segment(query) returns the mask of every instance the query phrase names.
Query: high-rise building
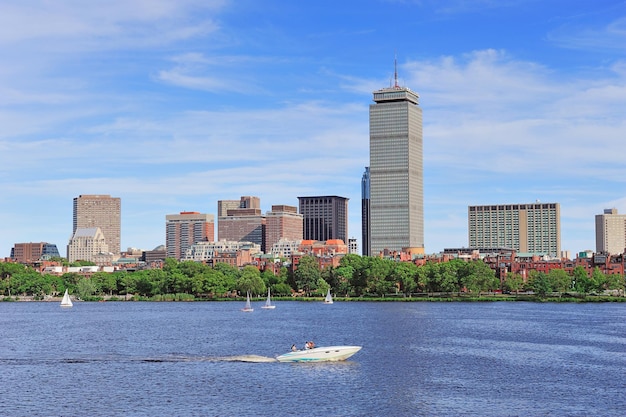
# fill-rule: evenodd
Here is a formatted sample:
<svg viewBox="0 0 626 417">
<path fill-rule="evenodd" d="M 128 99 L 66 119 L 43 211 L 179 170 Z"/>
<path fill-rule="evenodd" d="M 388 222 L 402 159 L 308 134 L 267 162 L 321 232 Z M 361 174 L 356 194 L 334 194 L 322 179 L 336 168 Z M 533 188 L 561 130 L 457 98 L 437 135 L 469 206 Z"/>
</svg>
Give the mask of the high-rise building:
<svg viewBox="0 0 626 417">
<path fill-rule="evenodd" d="M 264 241 L 266 219 L 261 213 L 259 197 L 254 197 L 244 196 L 240 199 L 238 207 L 232 208 L 234 200 L 222 200 L 218 201 L 218 240 L 245 242 L 251 242 L 259 245 L 265 252 Z"/>
<path fill-rule="evenodd" d="M 376 91 L 372 95 L 375 104 L 371 104 L 369 112 L 370 130 L 370 159 L 369 170 L 370 192 L 369 219 L 369 255 L 374 256 L 385 250 L 394 251 L 406 251 L 412 253 L 424 253 L 423 177 L 423 153 L 422 110 L 419 104 L 419 95 L 408 88 L 398 86 L 396 70 L 394 86 Z M 364 252 L 366 244 L 364 240 Z"/>
<path fill-rule="evenodd" d="M 119 255 L 121 251 L 121 199 L 112 197 L 109 195 L 81 195 L 73 200 L 73 235 L 78 228 L 100 228 L 104 236 L 109 251 L 115 255 Z"/>
<path fill-rule="evenodd" d="M 560 222 L 560 205 L 556 203 L 537 203 L 528 204 L 516 204 L 468 206 L 468 222 L 469 248 L 511 248 L 519 252 L 561 257 Z"/>
<path fill-rule="evenodd" d="M 605 209 L 603 214 L 597 215 L 595 217 L 596 247 L 596 252 L 602 252 L 614 255 L 624 253 L 626 246 L 626 215 L 620 215 L 615 207 L 614 209 Z"/>
<path fill-rule="evenodd" d="M 291 240 L 303 240 L 303 215 L 297 212 L 297 207 L 285 205 L 273 205 L 272 210 L 266 213 L 265 241 L 264 246 L 266 251 L 270 252 L 275 244 L 282 239 Z"/>
<path fill-rule="evenodd" d="M 303 216 L 303 240 L 311 240 L 326 241 L 332 239 L 341 239 L 346 245 L 348 241 L 348 198 L 336 196 L 314 196 L 310 197 L 298 197 L 299 201 L 299 211 Z"/>
<path fill-rule="evenodd" d="M 195 243 L 201 241 L 214 241 L 214 214 L 205 214 L 197 212 L 181 212 L 177 214 L 166 215 L 166 245 L 167 257 L 179 260 L 183 258 L 188 248 Z"/>
<path fill-rule="evenodd" d="M 60 257 L 60 255 L 56 245 L 44 242 L 31 243 L 16 243 L 11 250 L 10 258 L 19 263 L 29 263 L 48 258 L 55 257 Z"/>
<path fill-rule="evenodd" d="M 365 171 L 362 178 L 361 185 L 361 195 L 362 199 L 361 204 L 362 214 L 361 212 L 362 244 L 362 256 L 370 256 L 371 241 L 370 238 L 370 176 L 369 167 L 365 167 Z"/>
</svg>

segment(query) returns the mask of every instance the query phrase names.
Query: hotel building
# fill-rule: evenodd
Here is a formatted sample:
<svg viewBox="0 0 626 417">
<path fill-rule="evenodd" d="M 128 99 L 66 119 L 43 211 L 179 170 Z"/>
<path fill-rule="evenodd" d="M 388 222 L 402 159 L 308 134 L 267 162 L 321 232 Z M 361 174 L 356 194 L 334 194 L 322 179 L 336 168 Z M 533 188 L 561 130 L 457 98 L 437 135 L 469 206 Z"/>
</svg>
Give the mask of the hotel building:
<svg viewBox="0 0 626 417">
<path fill-rule="evenodd" d="M 121 251 L 120 247 L 121 243 L 121 199 L 112 197 L 109 195 L 81 195 L 73 200 L 73 227 L 72 234 L 74 234 L 78 228 L 99 228 L 104 236 L 109 251 L 118 257 Z"/>
<path fill-rule="evenodd" d="M 603 214 L 595 215 L 596 249 L 596 253 L 605 253 L 613 255 L 623 254 L 626 247 L 626 215 L 618 214 L 617 208 L 605 209 Z"/>
<path fill-rule="evenodd" d="M 530 204 L 515 204 L 468 206 L 468 224 L 469 248 L 509 248 L 514 249 L 518 252 L 560 257 L 561 253 L 560 222 L 560 207 L 558 203 L 534 203 Z"/>
<path fill-rule="evenodd" d="M 193 244 L 200 241 L 214 241 L 214 214 L 205 214 L 197 212 L 181 212 L 177 214 L 166 215 L 166 249 L 167 257 L 179 260 L 183 258 L 188 248 Z"/>
</svg>

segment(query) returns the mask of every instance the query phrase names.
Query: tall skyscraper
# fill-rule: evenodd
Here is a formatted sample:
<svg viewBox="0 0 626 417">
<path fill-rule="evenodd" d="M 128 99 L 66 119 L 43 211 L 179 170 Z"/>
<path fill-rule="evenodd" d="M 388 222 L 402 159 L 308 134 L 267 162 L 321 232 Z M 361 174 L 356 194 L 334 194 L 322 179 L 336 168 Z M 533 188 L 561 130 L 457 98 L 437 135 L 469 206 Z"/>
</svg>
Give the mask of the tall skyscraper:
<svg viewBox="0 0 626 417">
<path fill-rule="evenodd" d="M 347 246 L 348 240 L 348 198 L 336 196 L 314 196 L 312 197 L 298 197 L 299 203 L 299 212 L 304 216 L 303 235 L 304 240 L 311 240 L 326 241 L 332 239 L 341 239 Z"/>
<path fill-rule="evenodd" d="M 376 91 L 372 95 L 375 104 L 371 104 L 369 112 L 370 128 L 370 164 L 369 168 L 370 182 L 370 242 L 369 255 L 375 256 L 386 249 L 392 251 L 405 250 L 412 253 L 424 253 L 423 177 L 423 155 L 422 110 L 419 106 L 419 95 L 408 88 L 398 86 L 396 70 L 394 78 L 394 86 Z"/>
<path fill-rule="evenodd" d="M 515 204 L 472 206 L 468 206 L 468 222 L 469 248 L 512 248 L 519 252 L 560 257 L 561 253 L 560 226 L 560 205 L 556 203 L 533 203 L 531 204 Z"/>
<path fill-rule="evenodd" d="M 188 248 L 195 243 L 201 241 L 206 241 L 213 242 L 215 231 L 213 214 L 205 214 L 197 212 L 181 212 L 177 214 L 166 215 L 166 245 L 167 257 L 179 260 L 183 258 Z"/>
<path fill-rule="evenodd" d="M 596 252 L 602 252 L 615 255 L 624 253 L 626 246 L 626 215 L 619 215 L 617 209 L 612 209 L 605 209 L 603 214 L 597 215 L 595 217 L 596 247 Z"/>
<path fill-rule="evenodd" d="M 370 174 L 369 167 L 365 167 L 365 171 L 362 178 L 361 185 L 361 195 L 362 199 L 361 204 L 362 211 L 361 216 L 362 240 L 362 256 L 370 256 L 371 241 L 370 236 Z"/>
<path fill-rule="evenodd" d="M 115 255 L 119 255 L 121 251 L 121 199 L 112 197 L 109 195 L 81 195 L 73 200 L 73 236 L 78 228 L 99 228 L 104 236 L 109 251 Z"/>
</svg>

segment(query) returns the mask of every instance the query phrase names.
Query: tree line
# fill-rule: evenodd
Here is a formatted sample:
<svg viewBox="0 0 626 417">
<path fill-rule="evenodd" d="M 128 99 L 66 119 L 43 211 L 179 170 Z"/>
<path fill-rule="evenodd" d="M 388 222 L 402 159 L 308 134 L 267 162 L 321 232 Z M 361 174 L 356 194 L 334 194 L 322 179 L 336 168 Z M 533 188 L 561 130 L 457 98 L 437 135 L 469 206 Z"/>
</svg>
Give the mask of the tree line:
<svg viewBox="0 0 626 417">
<path fill-rule="evenodd" d="M 61 294 L 65 289 L 85 300 L 108 296 L 134 295 L 148 298 L 161 297 L 174 294 L 187 295 L 192 298 L 216 298 L 237 296 L 248 291 L 257 295 L 264 295 L 269 287 L 274 296 L 289 296 L 295 293 L 307 296 L 324 295 L 329 288 L 337 295 L 349 297 L 399 295 L 410 296 L 417 293 L 455 293 L 464 292 L 475 294 L 497 290 L 510 292 L 531 291 L 541 296 L 556 292 L 562 293 L 572 291 L 585 294 L 607 290 L 624 291 L 624 277 L 620 275 L 605 275 L 597 267 L 589 277 L 583 267 L 577 266 L 571 275 L 564 270 L 554 269 L 547 273 L 531 271 L 526 281 L 520 274 L 508 274 L 501 282 L 490 267 L 481 260 L 468 262 L 457 259 L 441 263 L 430 262 L 420 266 L 407 262 L 348 254 L 342 258 L 338 266 L 321 269 L 315 257 L 306 255 L 300 259 L 297 269 L 293 273 L 283 266 L 277 275 L 269 270 L 261 272 L 254 266 L 246 266 L 241 269 L 222 263 L 210 266 L 192 261 L 165 260 L 162 269 L 150 269 L 134 271 L 96 272 L 88 278 L 78 273 L 66 273 L 60 276 L 39 273 L 36 269 L 15 263 L 0 263 L 0 293 L 6 297 L 32 296 L 38 299 Z"/>
</svg>

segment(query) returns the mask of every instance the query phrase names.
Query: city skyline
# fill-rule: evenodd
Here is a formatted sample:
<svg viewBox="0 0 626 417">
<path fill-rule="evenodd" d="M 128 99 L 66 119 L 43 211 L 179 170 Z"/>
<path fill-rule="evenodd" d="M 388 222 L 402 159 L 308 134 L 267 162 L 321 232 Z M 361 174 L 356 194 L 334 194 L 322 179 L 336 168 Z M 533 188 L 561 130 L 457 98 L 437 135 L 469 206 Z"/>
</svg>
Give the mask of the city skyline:
<svg viewBox="0 0 626 417">
<path fill-rule="evenodd" d="M 129 1 L 95 2 L 84 10 L 67 1 L 6 0 L 0 7 L 0 180 L 0 257 L 6 257 L 15 243 L 42 242 L 56 244 L 63 256 L 72 233 L 72 198 L 84 194 L 110 195 L 122 198 L 121 249 L 135 247 L 149 250 L 166 242 L 162 223 L 166 214 L 193 211 L 216 214 L 216 202 L 246 195 L 260 196 L 263 214 L 275 204 L 296 205 L 298 195 L 341 195 L 351 200 L 347 234 L 361 242 L 361 177 L 369 161 L 368 111 L 373 92 L 392 85 L 396 55 L 399 83 L 418 93 L 424 116 L 424 241 L 426 254 L 467 245 L 467 206 L 492 204 L 558 202 L 561 208 L 561 248 L 573 253 L 595 248 L 595 216 L 610 208 L 626 213 L 625 168 L 619 150 L 626 122 L 626 13 L 623 1 L 571 2 L 524 0 L 514 2 L 468 1 L 366 1 L 358 7 L 324 0 L 309 4 L 272 0 L 262 2 L 217 0 L 213 1 L 149 2 Z"/>
</svg>

